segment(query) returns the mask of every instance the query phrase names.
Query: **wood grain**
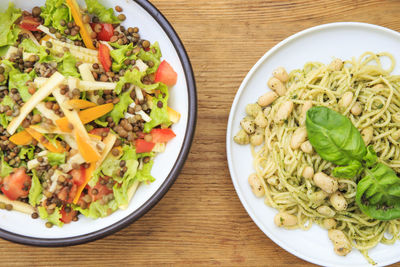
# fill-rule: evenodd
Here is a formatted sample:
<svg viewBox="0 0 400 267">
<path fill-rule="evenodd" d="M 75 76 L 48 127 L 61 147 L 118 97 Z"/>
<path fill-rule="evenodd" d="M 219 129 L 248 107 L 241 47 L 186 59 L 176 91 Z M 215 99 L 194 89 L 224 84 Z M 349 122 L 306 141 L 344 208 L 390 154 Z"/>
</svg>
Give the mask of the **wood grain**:
<svg viewBox="0 0 400 267">
<path fill-rule="evenodd" d="M 225 137 L 228 114 L 236 91 L 248 71 L 264 53 L 284 38 L 309 27 L 330 22 L 345 21 L 355 21 L 372 23 L 400 31 L 400 1 L 391 0 L 343 0 L 339 1 L 323 0 L 319 1 L 301 0 L 292 1 L 230 0 L 151 0 L 168 19 L 179 34 L 191 59 L 197 82 L 199 105 L 197 130 L 190 155 L 180 176 L 165 197 L 148 213 L 138 221 L 118 233 L 92 243 L 66 248 L 38 248 L 18 245 L 0 239 L 1 265 L 8 266 L 114 266 L 143 265 L 147 266 L 170 265 L 284 266 L 309 266 L 310 264 L 286 252 L 264 235 L 251 220 L 242 206 L 234 190 L 227 167 L 225 151 Z"/>
</svg>

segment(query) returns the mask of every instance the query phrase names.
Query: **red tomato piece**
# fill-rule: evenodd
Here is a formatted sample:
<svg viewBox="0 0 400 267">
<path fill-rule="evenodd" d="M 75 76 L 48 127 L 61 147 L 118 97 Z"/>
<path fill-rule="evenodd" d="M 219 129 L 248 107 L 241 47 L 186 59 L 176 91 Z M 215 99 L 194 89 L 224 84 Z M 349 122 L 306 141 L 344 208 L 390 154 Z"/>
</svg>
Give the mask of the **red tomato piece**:
<svg viewBox="0 0 400 267">
<path fill-rule="evenodd" d="M 148 142 L 143 139 L 138 139 L 135 141 L 136 153 L 140 153 L 151 152 L 155 145 L 156 144 L 152 142 Z"/>
<path fill-rule="evenodd" d="M 98 24 L 101 25 L 101 30 L 98 34 L 97 32 L 97 40 L 106 41 L 110 41 L 111 38 L 114 34 L 114 29 L 112 25 L 113 24 L 105 23 L 90 23 L 91 26 L 94 31 L 96 25 Z"/>
<path fill-rule="evenodd" d="M 99 44 L 99 49 L 98 56 L 99 60 L 106 72 L 109 72 L 112 64 L 111 60 L 110 51 L 109 47 L 107 45 L 100 43 Z"/>
<path fill-rule="evenodd" d="M 67 187 L 63 187 L 57 195 L 58 198 L 63 201 L 67 203 L 72 203 L 73 200 L 77 192 L 77 185 L 75 184 L 74 183 L 70 189 Z"/>
<path fill-rule="evenodd" d="M 35 20 L 36 19 L 31 16 L 24 16 L 21 22 L 20 23 L 20 27 L 27 30 L 32 31 L 41 31 L 36 28 L 41 24 Z"/>
<path fill-rule="evenodd" d="M 152 136 L 152 141 L 155 143 L 165 143 L 169 141 L 177 135 L 169 128 L 165 128 L 167 129 L 152 129 L 150 133 Z"/>
<path fill-rule="evenodd" d="M 110 128 L 95 128 L 90 131 L 89 132 L 90 134 L 97 135 L 102 137 L 102 139 L 104 139 L 103 134 L 103 133 L 107 133 L 107 135 L 110 131 Z"/>
<path fill-rule="evenodd" d="M 62 217 L 59 219 L 63 222 L 67 224 L 68 223 L 70 223 L 77 214 L 77 211 L 70 209 L 70 211 L 68 212 L 65 211 L 65 207 L 63 207 L 60 211 L 60 212 L 62 216 Z"/>
<path fill-rule="evenodd" d="M 170 87 L 171 86 L 175 85 L 177 81 L 177 74 L 172 67 L 167 61 L 163 60 L 159 66 L 156 72 L 155 77 L 155 82 L 161 82 L 165 84 Z"/>
<path fill-rule="evenodd" d="M 3 179 L 3 184 L 1 188 L 1 191 L 11 200 L 15 200 L 19 198 L 20 197 L 27 197 L 29 192 L 29 190 L 31 183 L 31 177 L 24 172 L 26 171 L 22 168 L 18 168 L 20 169 L 17 169 L 12 173 Z"/>
<path fill-rule="evenodd" d="M 71 174 L 72 176 L 73 183 L 77 185 L 78 186 L 82 185 L 86 180 L 86 169 L 82 166 L 81 165 L 79 169 L 74 169 L 69 172 L 70 176 Z"/>
<path fill-rule="evenodd" d="M 98 182 L 93 188 L 89 188 L 88 193 L 91 197 L 92 198 L 92 202 L 94 202 L 98 200 L 103 198 L 103 196 L 113 193 L 113 189 L 108 188 L 106 185 L 103 185 Z"/>
</svg>

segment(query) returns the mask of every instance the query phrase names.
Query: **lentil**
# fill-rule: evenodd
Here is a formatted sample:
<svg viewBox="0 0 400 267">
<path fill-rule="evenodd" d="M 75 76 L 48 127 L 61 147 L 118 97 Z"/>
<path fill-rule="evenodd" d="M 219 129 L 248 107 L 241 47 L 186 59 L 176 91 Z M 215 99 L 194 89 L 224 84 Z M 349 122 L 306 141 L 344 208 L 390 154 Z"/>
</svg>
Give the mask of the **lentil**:
<svg viewBox="0 0 400 267">
<path fill-rule="evenodd" d="M 6 204 L 5 207 L 6 210 L 11 211 L 13 209 L 13 205 L 11 204 Z"/>
</svg>

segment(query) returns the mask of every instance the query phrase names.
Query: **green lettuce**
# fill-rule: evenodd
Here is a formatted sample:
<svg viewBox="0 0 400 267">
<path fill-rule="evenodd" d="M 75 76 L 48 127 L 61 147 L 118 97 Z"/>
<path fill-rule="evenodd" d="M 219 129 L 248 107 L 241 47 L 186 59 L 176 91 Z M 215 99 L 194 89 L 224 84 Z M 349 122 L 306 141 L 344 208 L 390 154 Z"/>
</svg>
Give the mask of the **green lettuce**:
<svg viewBox="0 0 400 267">
<path fill-rule="evenodd" d="M 37 205 L 39 205 L 42 198 L 42 193 L 43 189 L 39 179 L 36 174 L 36 170 L 32 170 L 33 176 L 32 174 L 32 178 L 31 187 L 30 188 L 28 198 L 29 196 L 29 204 L 35 207 Z"/>
<path fill-rule="evenodd" d="M 138 170 L 136 176 L 136 180 L 143 182 L 152 182 L 156 179 L 151 175 L 151 170 L 155 161 L 151 160 L 147 163 L 143 164 L 143 165 L 142 169 Z"/>
<path fill-rule="evenodd" d="M 140 72 L 138 69 L 134 68 L 134 69 L 127 71 L 126 72 L 123 77 L 119 80 L 116 86 L 115 93 L 118 94 L 122 91 L 122 89 L 125 84 L 126 83 L 130 83 L 138 87 L 147 91 L 151 91 L 158 88 L 159 87 L 159 83 L 152 84 L 146 85 L 142 83 L 142 78 L 147 74 L 144 72 Z"/>
<path fill-rule="evenodd" d="M 124 69 L 128 68 L 128 65 L 125 65 L 124 62 L 127 59 L 131 59 L 129 60 L 135 59 L 137 58 L 135 54 L 133 52 L 129 57 L 125 54 L 129 51 L 133 50 L 133 44 L 131 43 L 128 45 L 120 45 L 113 43 L 109 43 L 113 46 L 118 46 L 118 48 L 110 51 L 110 55 L 113 61 L 112 64 L 112 70 L 115 72 L 119 72 L 123 67 Z"/>
<path fill-rule="evenodd" d="M 105 217 L 109 215 L 113 212 L 118 209 L 118 206 L 116 201 L 115 200 L 111 200 L 111 201 L 104 205 L 101 204 L 99 199 L 96 201 L 90 204 L 89 208 L 83 210 L 80 206 L 74 205 L 71 207 L 75 210 L 78 211 L 86 217 L 88 217 L 94 219 Z"/>
<path fill-rule="evenodd" d="M 58 166 L 64 164 L 66 160 L 66 154 L 64 153 L 56 153 L 51 152 L 47 153 L 47 158 L 51 166 Z"/>
<path fill-rule="evenodd" d="M 38 206 L 38 211 L 40 218 L 48 221 L 54 225 L 58 226 L 59 227 L 63 226 L 63 222 L 60 221 L 60 220 L 62 216 L 60 212 L 60 208 L 56 207 L 53 213 L 49 215 L 45 207 L 40 206 L 39 208 Z"/>
<path fill-rule="evenodd" d="M 16 41 L 18 37 L 19 31 L 20 33 L 20 28 L 15 26 L 14 22 L 18 19 L 21 15 L 22 14 L 20 9 L 15 8 L 14 4 L 10 2 L 8 8 L 5 12 L 1 13 L 0 14 L 0 47 L 2 47 L 15 44 Z"/>
<path fill-rule="evenodd" d="M 169 94 L 168 92 L 168 88 L 165 84 L 161 83 L 159 83 L 159 85 L 158 89 L 160 90 L 161 94 L 155 95 L 152 100 L 153 104 L 151 111 L 150 116 L 152 120 L 148 122 L 145 123 L 144 128 L 144 132 L 146 133 L 150 132 L 153 128 L 162 124 L 168 126 L 172 123 L 171 122 L 168 115 L 167 107 Z M 158 107 L 158 103 L 160 100 L 163 104 L 164 105 L 160 108 Z"/>
<path fill-rule="evenodd" d="M 72 54 L 68 52 L 67 53 L 66 52 L 58 65 L 58 71 L 63 74 L 63 75 L 68 77 L 70 76 L 78 78 L 80 78 L 80 75 L 76 67 L 76 62 L 77 62 L 74 56 L 70 55 Z"/>
<path fill-rule="evenodd" d="M 123 177 L 114 178 L 117 182 L 113 187 L 114 197 L 119 206 L 123 205 L 127 205 L 129 200 L 128 197 L 128 191 L 136 180 L 136 176 L 137 170 L 139 164 L 138 162 L 135 148 L 130 146 L 125 145 L 123 148 L 123 155 L 120 160 L 125 160 L 127 169 Z"/>
<path fill-rule="evenodd" d="M 120 21 L 114 14 L 114 12 L 112 8 L 108 8 L 108 9 L 101 4 L 96 0 L 85 0 L 87 6 L 88 12 L 95 15 L 99 18 L 100 22 L 107 23 L 115 24 L 120 23 Z"/>
<path fill-rule="evenodd" d="M 13 168 L 5 161 L 4 160 L 4 155 L 1 155 L 1 164 L 0 173 L 0 177 L 3 178 L 7 176 L 12 172 L 13 172 Z"/>
<path fill-rule="evenodd" d="M 13 69 L 9 74 L 9 91 L 13 88 L 17 88 L 20 95 L 23 101 L 25 102 L 30 99 L 31 95 L 28 90 L 28 86 L 25 84 L 29 81 L 32 81 L 36 75 L 35 71 L 33 70 L 29 73 L 22 73 L 18 70 L 17 69 Z"/>
<path fill-rule="evenodd" d="M 0 116 L 0 123 L 3 128 L 5 128 L 7 127 L 9 123 L 13 118 L 12 116 L 8 116 L 4 113 L 1 113 Z M 13 109 L 15 104 L 12 98 L 8 95 L 6 95 L 3 99 L 1 103 L 0 102 L 0 106 L 8 106 L 12 109 Z"/>
<path fill-rule="evenodd" d="M 63 20 L 67 23 L 73 20 L 72 19 L 71 13 L 69 7 L 65 4 L 65 0 L 46 0 L 46 1 L 45 5 L 41 7 L 42 11 L 41 16 L 44 20 L 44 26 L 47 26 L 52 27 L 61 32 L 64 32 L 65 29 L 67 29 L 67 25 L 63 26 L 60 23 L 61 20 Z"/>
<path fill-rule="evenodd" d="M 162 55 L 161 52 L 158 42 L 156 42 L 151 46 L 149 51 L 143 51 L 145 50 L 141 49 L 138 55 L 138 58 L 145 62 L 151 61 L 155 64 L 153 66 L 148 68 L 146 71 L 147 74 L 150 74 L 156 72 L 160 64 L 161 60 L 160 60 Z M 153 52 L 154 49 L 154 54 Z"/>
<path fill-rule="evenodd" d="M 129 105 L 134 102 L 131 98 L 130 95 L 131 90 L 129 90 L 119 96 L 120 101 L 116 104 L 110 114 L 114 122 L 117 124 L 119 123 L 120 119 L 124 118 L 124 115 L 127 110 Z"/>
<path fill-rule="evenodd" d="M 35 147 L 31 145 L 32 146 L 26 147 L 21 147 L 21 149 L 18 155 L 19 158 L 23 160 L 28 159 L 28 160 L 32 160 L 34 156 L 34 151 Z"/>
<path fill-rule="evenodd" d="M 33 53 L 39 56 L 39 62 L 47 62 L 56 60 L 56 58 L 50 54 L 47 54 L 46 49 L 46 47 L 42 46 L 38 46 L 30 39 L 25 39 L 19 44 L 18 48 L 23 48 L 24 52 Z"/>
</svg>

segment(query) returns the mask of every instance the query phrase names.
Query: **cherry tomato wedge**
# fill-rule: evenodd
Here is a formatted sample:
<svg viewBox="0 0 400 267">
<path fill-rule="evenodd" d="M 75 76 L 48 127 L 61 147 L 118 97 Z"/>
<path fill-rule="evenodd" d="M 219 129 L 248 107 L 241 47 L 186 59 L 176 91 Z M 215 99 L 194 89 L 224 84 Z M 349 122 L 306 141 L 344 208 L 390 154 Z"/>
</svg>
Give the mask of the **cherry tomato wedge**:
<svg viewBox="0 0 400 267">
<path fill-rule="evenodd" d="M 163 60 L 159 66 L 156 72 L 155 77 L 155 82 L 161 82 L 167 85 L 168 86 L 172 86 L 176 84 L 177 80 L 177 74 L 171 66 L 167 61 Z"/>
<path fill-rule="evenodd" d="M 73 183 L 77 185 L 78 186 L 82 185 L 85 182 L 86 178 L 86 169 L 82 166 L 81 165 L 79 169 L 74 169 L 69 172 L 70 176 L 71 174 L 72 176 Z"/>
<path fill-rule="evenodd" d="M 63 207 L 60 211 L 62 217 L 59 219 L 63 222 L 67 224 L 68 223 L 70 223 L 77 214 L 77 211 L 70 209 L 72 208 L 66 209 L 70 211 L 68 213 L 65 209 L 65 207 Z"/>
<path fill-rule="evenodd" d="M 19 198 L 20 197 L 27 197 L 28 195 L 31 182 L 31 177 L 25 173 L 25 169 L 21 168 L 17 169 L 12 173 L 3 179 L 3 183 L 1 189 L 2 192 L 11 200 L 15 200 Z"/>
<path fill-rule="evenodd" d="M 114 29 L 112 25 L 113 24 L 105 23 L 90 23 L 90 24 L 94 32 L 95 30 L 96 25 L 101 25 L 101 30 L 98 34 L 97 32 L 97 40 L 106 41 L 110 41 L 111 38 L 114 34 Z"/>
<path fill-rule="evenodd" d="M 88 193 L 91 197 L 92 198 L 92 202 L 94 202 L 98 200 L 103 198 L 103 196 L 113 193 L 113 189 L 108 188 L 106 185 L 103 185 L 98 182 L 95 186 L 96 187 L 90 188 L 88 189 Z"/>
<path fill-rule="evenodd" d="M 137 139 L 135 142 L 136 149 L 136 153 L 140 153 L 151 152 L 155 145 L 156 144 L 152 142 L 148 142 L 143 139 Z"/>
<path fill-rule="evenodd" d="M 41 31 L 36 28 L 41 24 L 35 20 L 36 19 L 31 16 L 24 16 L 21 22 L 20 23 L 20 27 L 27 30 L 32 31 Z"/>
<path fill-rule="evenodd" d="M 110 50 L 108 46 L 104 44 L 100 43 L 99 44 L 99 49 L 98 56 L 99 60 L 106 72 L 109 72 L 112 64 L 110 54 Z"/>
<path fill-rule="evenodd" d="M 177 135 L 169 128 L 165 128 L 167 129 L 152 129 L 150 133 L 152 137 L 152 141 L 155 143 L 165 143 L 169 141 Z"/>
</svg>

